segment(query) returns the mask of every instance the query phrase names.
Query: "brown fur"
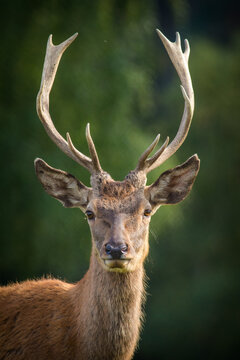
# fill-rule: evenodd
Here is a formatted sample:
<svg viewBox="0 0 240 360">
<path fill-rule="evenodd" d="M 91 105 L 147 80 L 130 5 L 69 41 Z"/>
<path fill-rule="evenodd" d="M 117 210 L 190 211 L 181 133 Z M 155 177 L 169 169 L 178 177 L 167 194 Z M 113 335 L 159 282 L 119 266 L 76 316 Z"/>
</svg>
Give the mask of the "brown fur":
<svg viewBox="0 0 240 360">
<path fill-rule="evenodd" d="M 137 189 L 128 181 L 122 181 L 124 182 L 116 181 L 104 181 L 102 184 L 101 188 L 99 188 L 99 195 L 106 195 L 107 197 L 111 197 L 117 199 L 121 198 L 122 199 L 123 199 L 134 193 Z"/>
<path fill-rule="evenodd" d="M 131 359 L 138 340 L 141 320 L 141 303 L 144 296 L 143 282 L 144 272 L 142 267 L 135 272 L 126 274 L 108 272 L 103 269 L 93 254 L 89 269 L 83 279 L 74 285 L 54 279 L 44 279 L 36 281 L 29 281 L 1 288 L 0 305 L 0 359 L 11 360 L 21 359 L 28 360 L 32 359 L 45 360 L 50 359 L 67 360 L 80 359 L 84 360 Z"/>
</svg>

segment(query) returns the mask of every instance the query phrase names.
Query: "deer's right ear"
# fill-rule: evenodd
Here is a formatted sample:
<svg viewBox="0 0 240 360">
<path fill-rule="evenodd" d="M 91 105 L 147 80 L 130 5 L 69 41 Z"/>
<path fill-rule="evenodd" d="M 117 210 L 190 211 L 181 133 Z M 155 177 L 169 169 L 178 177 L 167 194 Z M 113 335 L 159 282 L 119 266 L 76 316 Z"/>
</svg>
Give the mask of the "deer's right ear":
<svg viewBox="0 0 240 360">
<path fill-rule="evenodd" d="M 91 188 L 89 188 L 82 183 L 72 175 L 66 172 L 54 168 L 50 166 L 45 162 L 41 159 L 38 158 L 34 160 L 36 174 L 46 192 L 50 195 L 58 200 L 66 207 L 78 207 L 84 211 L 88 203 L 91 192 Z"/>
</svg>

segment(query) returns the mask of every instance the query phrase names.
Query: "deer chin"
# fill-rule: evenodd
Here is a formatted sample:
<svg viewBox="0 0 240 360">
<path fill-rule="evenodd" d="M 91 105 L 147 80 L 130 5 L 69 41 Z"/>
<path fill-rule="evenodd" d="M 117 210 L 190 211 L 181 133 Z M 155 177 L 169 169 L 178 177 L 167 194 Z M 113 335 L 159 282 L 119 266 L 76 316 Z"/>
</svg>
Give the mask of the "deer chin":
<svg viewBox="0 0 240 360">
<path fill-rule="evenodd" d="M 115 260 L 117 259 L 102 259 L 104 264 L 104 268 L 109 271 L 114 272 L 126 272 L 131 271 L 131 267 L 130 264 L 132 259 L 121 259 Z"/>
</svg>

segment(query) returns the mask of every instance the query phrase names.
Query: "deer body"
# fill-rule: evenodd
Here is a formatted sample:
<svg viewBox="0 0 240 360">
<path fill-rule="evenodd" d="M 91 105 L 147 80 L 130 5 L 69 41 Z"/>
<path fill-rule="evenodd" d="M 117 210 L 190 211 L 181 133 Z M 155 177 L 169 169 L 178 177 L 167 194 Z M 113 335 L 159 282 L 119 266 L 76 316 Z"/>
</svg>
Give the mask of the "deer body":
<svg viewBox="0 0 240 360">
<path fill-rule="evenodd" d="M 148 236 L 150 219 L 161 205 L 178 203 L 184 199 L 191 190 L 199 169 L 199 160 L 196 154 L 184 163 L 163 173 L 152 185 L 146 186 L 147 173 L 157 167 L 174 153 L 182 144 L 188 133 L 194 109 L 194 96 L 188 67 L 189 45 L 185 39 L 185 51 L 182 52 L 179 34 L 174 44 L 170 42 L 158 31 L 160 37 L 180 77 L 185 105 L 183 116 L 176 136 L 168 146 L 168 138 L 162 146 L 152 157 L 148 157 L 159 141 L 160 134 L 140 157 L 136 169 L 130 172 L 123 181 L 115 181 L 101 167 L 88 124 L 85 131 L 91 157 L 87 157 L 75 148 L 68 133 L 67 141 L 58 133 L 52 121 L 49 111 L 49 96 L 60 59 L 64 51 L 75 40 L 76 35 L 57 46 L 53 45 L 50 37 L 47 47 L 40 90 L 37 99 L 37 112 L 48 134 L 61 150 L 91 173 L 91 187 L 87 187 L 72 175 L 52 167 L 39 158 L 35 160 L 36 174 L 47 193 L 58 200 L 66 207 L 79 207 L 87 217 L 92 239 L 92 251 L 89 270 L 79 282 L 73 285 L 54 279 L 45 279 L 34 281 L 29 281 L 0 288 L 0 360 L 56 359 L 61 360 L 131 360 L 138 341 L 142 317 L 142 306 L 144 298 L 144 270 L 143 265 L 149 249 Z"/>
<path fill-rule="evenodd" d="M 34 281 L 30 281 L 1 288 L 0 303 L 1 312 L 0 317 L 0 359 L 39 359 L 70 359 L 74 360 L 95 359 L 131 359 L 138 339 L 141 317 L 141 302 L 144 295 L 143 282 L 143 267 L 132 273 L 119 273 L 107 272 L 101 268 L 94 255 L 92 255 L 89 269 L 82 280 L 75 285 L 70 284 L 54 279 L 45 279 Z"/>
</svg>

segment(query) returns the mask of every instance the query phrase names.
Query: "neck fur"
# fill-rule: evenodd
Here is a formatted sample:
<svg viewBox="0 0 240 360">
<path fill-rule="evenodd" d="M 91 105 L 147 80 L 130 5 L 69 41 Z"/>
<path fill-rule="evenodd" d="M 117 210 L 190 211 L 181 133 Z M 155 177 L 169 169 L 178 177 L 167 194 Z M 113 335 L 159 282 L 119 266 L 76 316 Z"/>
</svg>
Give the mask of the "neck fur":
<svg viewBox="0 0 240 360">
<path fill-rule="evenodd" d="M 85 337 L 81 342 L 87 353 L 93 354 L 86 359 L 100 359 L 104 360 L 111 359 L 117 360 L 124 359 L 131 359 L 134 350 L 139 337 L 142 317 L 142 304 L 145 297 L 144 284 L 144 270 L 142 266 L 135 271 L 127 273 L 108 272 L 101 266 L 92 252 L 89 270 L 83 279 L 76 286 L 76 290 L 81 291 L 81 296 L 83 300 L 78 310 L 80 325 L 80 329 L 83 325 Z"/>
</svg>

